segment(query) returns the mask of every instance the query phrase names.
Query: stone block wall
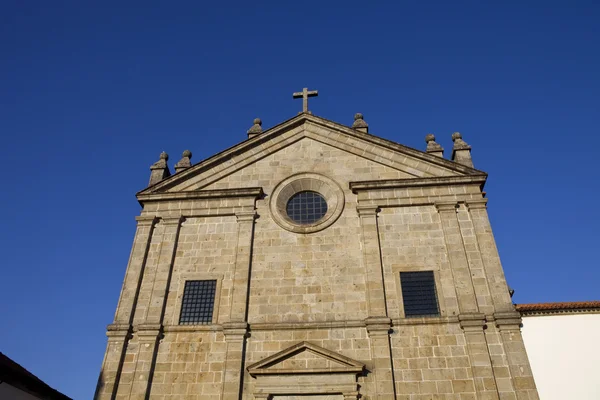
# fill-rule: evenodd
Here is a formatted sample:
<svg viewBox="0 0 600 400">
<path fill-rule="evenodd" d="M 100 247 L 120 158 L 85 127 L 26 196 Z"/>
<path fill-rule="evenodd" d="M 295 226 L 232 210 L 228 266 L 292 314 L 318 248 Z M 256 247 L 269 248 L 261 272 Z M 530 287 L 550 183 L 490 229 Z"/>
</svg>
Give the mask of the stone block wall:
<svg viewBox="0 0 600 400">
<path fill-rule="evenodd" d="M 413 158 L 370 143 L 359 134 L 346 135 L 323 126 L 308 124 L 295 128 L 250 151 L 247 160 L 237 154 L 205 174 L 195 175 L 164 192 L 138 197 L 144 203 L 115 319 L 108 329 L 109 339 L 96 399 L 186 399 L 344 399 L 469 400 L 473 399 L 536 400 L 537 395 L 519 329 L 520 320 L 511 303 L 481 192 L 482 176 L 464 176 L 437 160 Z M 283 229 L 274 216 L 270 197 L 279 183 L 295 174 L 309 171 L 334 181 L 343 195 L 343 210 L 333 225 L 307 235 Z M 441 316 L 409 319 L 404 316 L 399 275 L 401 271 L 434 271 Z M 217 295 L 212 324 L 190 327 L 178 324 L 185 280 L 217 279 Z M 302 343 L 309 343 L 322 349 L 285 355 L 275 366 L 263 365 L 252 373 L 248 368 Z M 329 393 L 296 392 L 311 385 L 307 374 L 331 389 Z"/>
</svg>

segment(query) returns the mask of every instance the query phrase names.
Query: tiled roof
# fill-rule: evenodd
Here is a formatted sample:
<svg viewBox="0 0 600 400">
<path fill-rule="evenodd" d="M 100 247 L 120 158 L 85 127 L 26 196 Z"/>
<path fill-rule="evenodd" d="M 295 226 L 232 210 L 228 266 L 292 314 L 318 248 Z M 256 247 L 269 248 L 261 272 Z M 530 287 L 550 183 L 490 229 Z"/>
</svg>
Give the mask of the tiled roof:
<svg viewBox="0 0 600 400">
<path fill-rule="evenodd" d="M 600 311 L 600 301 L 585 301 L 583 302 L 568 302 L 546 303 L 516 304 L 516 310 L 524 314 L 541 314 L 554 313 L 577 312 L 593 311 L 596 310 Z"/>
<path fill-rule="evenodd" d="M 0 380 L 31 394 L 35 395 L 37 397 L 52 400 L 71 400 L 70 398 L 52 388 L 23 367 L 8 357 L 4 354 L 0 352 Z"/>
</svg>

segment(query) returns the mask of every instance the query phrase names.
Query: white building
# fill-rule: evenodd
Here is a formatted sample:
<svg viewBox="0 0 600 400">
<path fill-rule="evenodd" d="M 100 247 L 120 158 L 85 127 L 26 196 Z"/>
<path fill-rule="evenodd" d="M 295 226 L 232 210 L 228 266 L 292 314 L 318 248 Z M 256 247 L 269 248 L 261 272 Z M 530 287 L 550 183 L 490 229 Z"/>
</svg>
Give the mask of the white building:
<svg viewBox="0 0 600 400">
<path fill-rule="evenodd" d="M 540 398 L 544 400 L 600 400 L 600 301 L 586 302 L 526 304 L 517 305 L 517 310 L 521 312 L 523 319 L 522 334 Z"/>
</svg>

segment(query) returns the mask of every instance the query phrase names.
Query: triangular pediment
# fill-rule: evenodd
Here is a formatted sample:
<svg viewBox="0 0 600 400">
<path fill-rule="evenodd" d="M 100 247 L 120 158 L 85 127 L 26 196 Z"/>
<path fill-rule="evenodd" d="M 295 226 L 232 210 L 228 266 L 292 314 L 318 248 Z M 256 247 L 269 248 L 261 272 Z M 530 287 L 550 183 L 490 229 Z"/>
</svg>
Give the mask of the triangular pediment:
<svg viewBox="0 0 600 400">
<path fill-rule="evenodd" d="M 476 175 L 484 174 L 483 172 L 370 134 L 361 132 L 346 126 L 309 114 L 301 114 L 233 147 L 215 155 L 140 192 L 139 194 L 169 193 L 214 189 L 216 183 L 285 149 L 305 146 L 307 141 L 317 144 L 328 151 L 343 153 L 355 157 L 365 163 L 365 168 L 380 171 L 381 179 L 419 179 Z"/>
<path fill-rule="evenodd" d="M 291 374 L 314 373 L 358 373 L 362 372 L 365 366 L 359 362 L 332 351 L 323 348 L 308 342 L 302 342 L 280 352 L 266 358 L 254 364 L 250 365 L 247 369 L 252 376 L 272 374 Z"/>
</svg>

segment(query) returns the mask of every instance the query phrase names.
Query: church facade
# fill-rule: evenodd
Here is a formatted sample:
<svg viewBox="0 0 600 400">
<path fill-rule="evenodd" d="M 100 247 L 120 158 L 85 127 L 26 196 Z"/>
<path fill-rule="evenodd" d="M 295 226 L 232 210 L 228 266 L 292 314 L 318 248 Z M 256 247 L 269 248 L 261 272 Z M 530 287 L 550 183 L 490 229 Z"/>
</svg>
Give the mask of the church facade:
<svg viewBox="0 0 600 400">
<path fill-rule="evenodd" d="M 192 166 L 187 150 L 171 175 L 165 154 L 152 166 L 150 186 L 136 195 L 142 208 L 115 318 L 108 328 L 108 343 L 95 399 L 268 399 L 277 400 L 408 399 L 468 400 L 475 399 L 539 399 L 520 331 L 521 317 L 512 304 L 488 218 L 483 187 L 488 175 L 473 167 L 468 144 L 455 132 L 451 159 L 446 159 L 432 134 L 427 136 L 427 151 L 420 151 L 374 136 L 359 113 L 350 127 L 311 114 L 306 107 L 299 115 L 264 131 L 258 118 L 243 142 Z"/>
</svg>

